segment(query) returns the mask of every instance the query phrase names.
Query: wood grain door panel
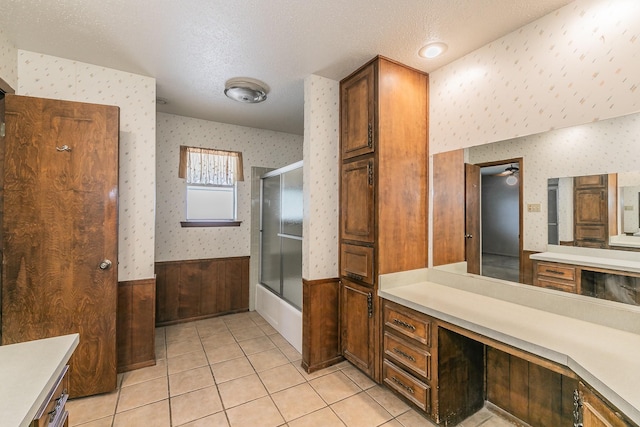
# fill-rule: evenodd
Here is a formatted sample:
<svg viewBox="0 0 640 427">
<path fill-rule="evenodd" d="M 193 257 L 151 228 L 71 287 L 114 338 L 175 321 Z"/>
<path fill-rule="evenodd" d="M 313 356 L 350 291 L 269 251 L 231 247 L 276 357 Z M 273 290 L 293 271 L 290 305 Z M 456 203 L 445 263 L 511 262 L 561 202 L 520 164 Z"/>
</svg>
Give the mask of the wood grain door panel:
<svg viewBox="0 0 640 427">
<path fill-rule="evenodd" d="M 341 202 L 341 239 L 369 243 L 373 243 L 375 234 L 374 221 L 374 174 L 372 157 L 342 165 Z"/>
<path fill-rule="evenodd" d="M 80 343 L 70 361 L 70 394 L 74 397 L 90 395 L 110 391 L 116 388 L 117 226 L 118 156 L 118 108 L 114 107 L 7 95 L 7 135 L 5 139 L 4 207 L 5 213 L 3 224 L 5 267 L 3 271 L 2 342 L 6 344 L 72 333 L 80 333 Z M 98 267 L 105 258 L 111 261 L 111 268 L 103 270 Z"/>
<path fill-rule="evenodd" d="M 342 353 L 351 362 L 370 376 L 373 375 L 374 369 L 373 363 L 374 345 L 374 331 L 373 310 L 369 308 L 369 302 L 373 297 L 372 290 L 366 287 L 360 286 L 347 280 L 343 280 L 341 290 L 341 328 L 342 334 L 341 339 Z"/>
<path fill-rule="evenodd" d="M 342 156 L 343 160 L 369 153 L 374 152 L 375 117 L 374 110 L 375 88 L 375 65 L 365 68 L 341 86 L 341 102 Z"/>
</svg>

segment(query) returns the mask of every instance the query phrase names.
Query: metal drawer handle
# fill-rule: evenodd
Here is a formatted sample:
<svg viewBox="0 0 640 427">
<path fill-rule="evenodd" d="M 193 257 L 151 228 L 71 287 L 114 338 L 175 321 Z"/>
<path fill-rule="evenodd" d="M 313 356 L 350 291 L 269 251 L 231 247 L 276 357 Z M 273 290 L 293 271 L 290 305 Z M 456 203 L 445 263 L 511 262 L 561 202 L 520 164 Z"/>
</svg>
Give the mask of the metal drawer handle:
<svg viewBox="0 0 640 427">
<path fill-rule="evenodd" d="M 553 270 L 547 269 L 549 270 L 544 270 L 548 273 L 550 273 L 560 275 L 564 275 L 564 272 L 563 271 Z"/>
<path fill-rule="evenodd" d="M 412 331 L 416 331 L 416 327 L 415 326 L 411 324 L 396 318 L 394 318 L 393 321 L 394 324 L 401 326 Z"/>
<path fill-rule="evenodd" d="M 394 351 L 395 352 L 405 358 L 413 362 L 416 362 L 416 360 L 414 357 L 399 349 L 394 347 L 393 349 Z"/>
<path fill-rule="evenodd" d="M 70 152 L 71 150 L 71 149 L 68 145 L 64 145 L 61 147 L 56 147 L 56 150 L 60 152 L 64 152 L 65 151 Z"/>
<path fill-rule="evenodd" d="M 404 389 L 411 394 L 415 394 L 415 392 L 413 388 L 404 384 L 403 382 L 398 379 L 394 376 L 393 375 L 392 380 L 393 382 L 400 386 Z"/>
<path fill-rule="evenodd" d="M 346 273 L 347 277 L 349 277 L 349 278 L 361 281 L 363 280 L 363 276 L 361 276 L 357 274 L 349 272 Z"/>
</svg>

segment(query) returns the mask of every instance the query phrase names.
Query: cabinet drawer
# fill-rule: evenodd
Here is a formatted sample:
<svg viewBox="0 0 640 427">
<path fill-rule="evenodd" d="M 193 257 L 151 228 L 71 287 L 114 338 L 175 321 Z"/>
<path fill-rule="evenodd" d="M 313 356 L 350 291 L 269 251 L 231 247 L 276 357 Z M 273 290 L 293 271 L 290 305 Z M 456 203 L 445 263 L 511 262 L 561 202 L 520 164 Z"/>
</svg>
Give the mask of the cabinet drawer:
<svg viewBox="0 0 640 427">
<path fill-rule="evenodd" d="M 391 388 L 399 393 L 425 411 L 429 413 L 431 396 L 429 385 L 406 373 L 390 362 L 385 359 L 383 366 L 383 381 Z"/>
<path fill-rule="evenodd" d="M 577 287 L 575 282 L 565 282 L 552 280 L 543 278 L 539 278 L 537 281 L 537 286 L 552 289 L 573 293 L 577 293 Z"/>
<path fill-rule="evenodd" d="M 31 424 L 31 427 L 59 427 L 63 426 L 68 416 L 65 406 L 68 396 L 68 387 L 66 374 L 69 366 L 65 366 L 56 383 L 52 390 L 50 390 L 45 402 L 37 413 L 36 417 Z"/>
<path fill-rule="evenodd" d="M 385 326 L 399 332 L 410 339 L 414 339 L 427 346 L 430 347 L 431 343 L 431 323 L 427 317 L 423 318 L 416 316 L 401 309 L 394 305 L 393 306 L 387 303 L 384 309 L 384 320 Z"/>
<path fill-rule="evenodd" d="M 431 354 L 424 349 L 421 349 L 404 340 L 389 333 L 384 333 L 384 351 L 387 357 L 403 365 L 428 380 L 431 380 Z"/>
<path fill-rule="evenodd" d="M 372 247 L 361 246 L 348 244 L 341 244 L 341 275 L 348 278 L 364 282 L 370 284 L 374 284 L 373 261 L 373 254 L 374 252 Z"/>
<path fill-rule="evenodd" d="M 575 281 L 575 267 L 570 267 L 556 264 L 552 263 L 541 263 L 543 262 L 537 264 L 537 274 L 540 276 L 545 276 L 564 279 L 564 280 Z"/>
</svg>

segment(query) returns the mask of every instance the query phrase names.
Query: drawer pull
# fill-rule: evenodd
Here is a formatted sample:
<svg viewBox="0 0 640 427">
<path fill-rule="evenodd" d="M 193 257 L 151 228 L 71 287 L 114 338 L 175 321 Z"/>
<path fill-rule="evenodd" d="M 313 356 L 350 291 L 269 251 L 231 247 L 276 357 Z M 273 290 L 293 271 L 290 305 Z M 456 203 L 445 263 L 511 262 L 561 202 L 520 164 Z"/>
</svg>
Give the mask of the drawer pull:
<svg viewBox="0 0 640 427">
<path fill-rule="evenodd" d="M 546 269 L 548 270 L 544 270 L 548 273 L 560 275 L 564 275 L 564 272 L 562 271 L 554 270 Z"/>
<path fill-rule="evenodd" d="M 347 277 L 356 280 L 363 281 L 363 276 L 354 273 L 348 272 L 346 273 Z"/>
<path fill-rule="evenodd" d="M 416 359 L 412 356 L 401 350 L 396 347 L 393 348 L 394 352 L 395 352 L 405 358 L 413 362 L 416 362 Z"/>
<path fill-rule="evenodd" d="M 416 327 L 415 326 L 411 324 L 396 318 L 394 318 L 393 321 L 394 324 L 401 326 L 412 331 L 416 331 Z"/>
<path fill-rule="evenodd" d="M 415 394 L 415 392 L 413 388 L 404 384 L 404 383 L 397 378 L 397 377 L 394 376 L 391 378 L 393 382 L 400 386 L 404 389 L 411 394 Z"/>
</svg>

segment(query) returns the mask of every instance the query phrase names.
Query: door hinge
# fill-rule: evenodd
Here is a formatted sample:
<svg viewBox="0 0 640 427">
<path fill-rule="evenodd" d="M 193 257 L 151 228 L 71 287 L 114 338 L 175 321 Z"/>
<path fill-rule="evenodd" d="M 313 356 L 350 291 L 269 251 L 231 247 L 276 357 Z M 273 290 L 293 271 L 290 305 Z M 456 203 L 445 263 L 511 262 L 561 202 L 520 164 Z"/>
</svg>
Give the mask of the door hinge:
<svg viewBox="0 0 640 427">
<path fill-rule="evenodd" d="M 574 399 L 573 407 L 574 405 L 573 413 L 573 417 L 574 421 L 573 426 L 576 427 L 583 427 L 583 403 L 582 398 L 578 389 L 575 389 L 573 393 L 573 401 Z"/>
<path fill-rule="evenodd" d="M 372 125 L 370 122 L 368 125 L 368 139 L 367 144 L 369 148 L 372 148 L 373 144 L 373 130 Z"/>
<path fill-rule="evenodd" d="M 368 317 L 371 318 L 373 317 L 373 296 L 371 292 L 370 291 L 367 295 L 367 303 L 368 313 Z"/>
<path fill-rule="evenodd" d="M 368 183 L 371 187 L 374 183 L 374 170 L 373 161 L 369 161 L 368 166 Z"/>
</svg>

